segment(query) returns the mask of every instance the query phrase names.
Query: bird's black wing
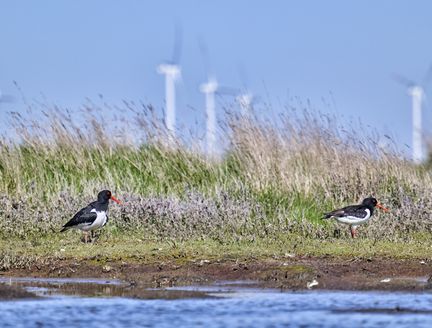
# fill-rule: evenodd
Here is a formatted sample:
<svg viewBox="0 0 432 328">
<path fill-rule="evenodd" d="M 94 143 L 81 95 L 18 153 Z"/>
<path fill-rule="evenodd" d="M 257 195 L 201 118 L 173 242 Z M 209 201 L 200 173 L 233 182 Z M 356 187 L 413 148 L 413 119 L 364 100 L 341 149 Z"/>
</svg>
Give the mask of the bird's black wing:
<svg viewBox="0 0 432 328">
<path fill-rule="evenodd" d="M 61 233 L 69 228 L 80 225 L 90 225 L 95 221 L 97 217 L 97 213 L 95 212 L 91 212 L 91 211 L 94 207 L 94 203 L 90 203 L 87 207 L 83 208 L 74 215 L 72 219 L 67 222 L 62 228 Z"/>
<path fill-rule="evenodd" d="M 339 209 L 335 210 L 331 212 L 325 213 L 324 219 L 327 219 L 333 217 L 343 217 L 348 216 L 361 217 L 365 217 L 367 214 L 365 210 L 365 207 L 360 205 L 352 205 Z"/>
</svg>

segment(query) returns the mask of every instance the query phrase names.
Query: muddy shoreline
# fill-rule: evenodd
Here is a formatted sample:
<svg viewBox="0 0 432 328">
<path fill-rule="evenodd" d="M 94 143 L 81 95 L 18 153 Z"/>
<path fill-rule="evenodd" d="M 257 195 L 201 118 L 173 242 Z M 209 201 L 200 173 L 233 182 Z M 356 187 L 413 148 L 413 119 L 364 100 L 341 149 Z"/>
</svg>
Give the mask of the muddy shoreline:
<svg viewBox="0 0 432 328">
<path fill-rule="evenodd" d="M 428 261 L 415 259 L 409 260 L 373 258 L 362 259 L 321 257 L 300 257 L 278 260 L 235 259 L 211 261 L 204 259 L 181 263 L 175 260 L 156 263 L 142 263 L 135 261 L 112 261 L 97 258 L 78 261 L 73 259 L 61 260 L 57 259 L 45 260 L 41 263 L 25 269 L 14 269 L 0 272 L 0 277 L 78 278 L 90 278 L 117 279 L 124 282 L 130 290 L 135 290 L 136 294 L 128 294 L 134 297 L 141 297 L 145 290 L 149 288 L 157 288 L 161 289 L 169 287 L 195 285 L 209 285 L 222 281 L 248 281 L 250 286 L 260 288 L 275 288 L 285 290 L 303 290 L 308 288 L 332 290 L 376 290 L 399 291 L 426 291 L 432 289 L 432 261 Z M 0 299 L 31 297 L 33 295 L 25 291 L 19 286 L 8 286 L 0 283 Z"/>
</svg>

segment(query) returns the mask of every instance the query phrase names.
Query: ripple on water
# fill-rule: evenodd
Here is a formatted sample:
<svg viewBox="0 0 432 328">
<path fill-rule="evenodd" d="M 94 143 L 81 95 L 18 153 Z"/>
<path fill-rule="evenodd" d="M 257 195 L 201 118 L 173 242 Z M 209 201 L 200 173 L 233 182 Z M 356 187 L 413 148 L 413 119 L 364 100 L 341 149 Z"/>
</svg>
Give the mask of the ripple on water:
<svg viewBox="0 0 432 328">
<path fill-rule="evenodd" d="M 198 327 L 205 325 L 206 328 L 219 327 L 275 327 L 279 326 L 292 327 L 300 326 L 307 327 L 391 327 L 432 327 L 432 295 L 424 293 L 345 292 L 325 292 L 321 291 L 303 292 L 254 292 L 230 293 L 231 297 L 207 299 L 149 300 L 137 300 L 125 298 L 99 298 L 63 297 L 49 298 L 42 301 L 15 301 L 0 302 L 0 325 L 4 327 L 72 327 L 83 326 L 87 328 L 96 327 L 136 327 Z"/>
</svg>

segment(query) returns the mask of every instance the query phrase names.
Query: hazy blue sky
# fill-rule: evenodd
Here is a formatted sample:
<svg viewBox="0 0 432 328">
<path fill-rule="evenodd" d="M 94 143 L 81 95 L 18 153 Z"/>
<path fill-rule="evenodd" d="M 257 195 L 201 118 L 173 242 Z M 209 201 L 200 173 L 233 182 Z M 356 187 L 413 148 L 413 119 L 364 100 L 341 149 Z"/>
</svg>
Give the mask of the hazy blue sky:
<svg viewBox="0 0 432 328">
<path fill-rule="evenodd" d="M 84 102 L 85 97 L 96 98 L 100 92 L 109 101 L 114 103 L 124 99 L 141 100 L 155 104 L 159 108 L 163 107 L 164 78 L 156 73 L 156 66 L 172 56 L 175 21 L 182 25 L 183 37 L 181 63 L 183 74 L 182 82 L 178 86 L 178 116 L 186 122 L 193 115 L 188 106 L 203 108 L 204 100 L 197 87 L 207 78 L 197 40 L 204 40 L 208 48 L 211 71 L 222 84 L 241 87 L 245 82 L 250 90 L 263 99 L 271 100 L 276 110 L 284 110 L 278 104 L 287 102 L 289 96 L 298 96 L 302 99 L 310 99 L 315 108 L 336 112 L 346 117 L 361 117 L 362 121 L 384 132 L 395 134 L 400 142 L 411 144 L 411 117 L 410 100 L 404 89 L 389 78 L 392 72 L 398 72 L 420 82 L 432 61 L 432 1 L 338 1 L 334 0 L 322 1 L 191 1 L 114 1 L 102 0 L 40 1 L 0 0 L 0 89 L 5 93 L 17 95 L 12 80 L 17 81 L 28 98 L 39 99 L 42 92 L 51 101 L 66 106 L 77 106 Z M 332 93 L 337 106 L 324 106 L 322 97 L 329 99 Z M 425 129 L 431 124 L 430 105 L 426 110 Z M 1 104 L 2 110 L 20 107 L 19 103 L 13 105 Z"/>
</svg>

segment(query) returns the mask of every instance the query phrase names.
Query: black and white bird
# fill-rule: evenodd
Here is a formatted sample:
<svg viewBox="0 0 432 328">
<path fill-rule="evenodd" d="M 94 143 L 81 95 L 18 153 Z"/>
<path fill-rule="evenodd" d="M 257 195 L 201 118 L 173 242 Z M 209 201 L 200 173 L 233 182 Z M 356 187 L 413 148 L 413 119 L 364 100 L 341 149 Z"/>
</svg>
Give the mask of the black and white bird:
<svg viewBox="0 0 432 328">
<path fill-rule="evenodd" d="M 104 226 L 108 221 L 108 210 L 109 200 L 112 200 L 121 205 L 121 202 L 113 196 L 109 190 L 104 190 L 99 192 L 97 201 L 95 201 L 83 208 L 74 215 L 72 219 L 67 222 L 62 228 L 63 229 L 59 232 L 63 232 L 73 228 L 82 230 L 84 233 L 84 242 L 88 242 L 88 233 L 90 230 L 91 234 L 95 230 Z"/>
<path fill-rule="evenodd" d="M 350 225 L 350 229 L 352 238 L 355 238 L 356 233 L 356 229 L 358 225 L 364 224 L 372 217 L 375 207 L 379 208 L 386 212 L 390 211 L 372 197 L 368 197 L 363 200 L 361 204 L 357 205 L 353 205 L 349 206 L 326 213 L 325 214 L 324 219 L 328 219 L 333 218 L 342 223 Z"/>
</svg>

